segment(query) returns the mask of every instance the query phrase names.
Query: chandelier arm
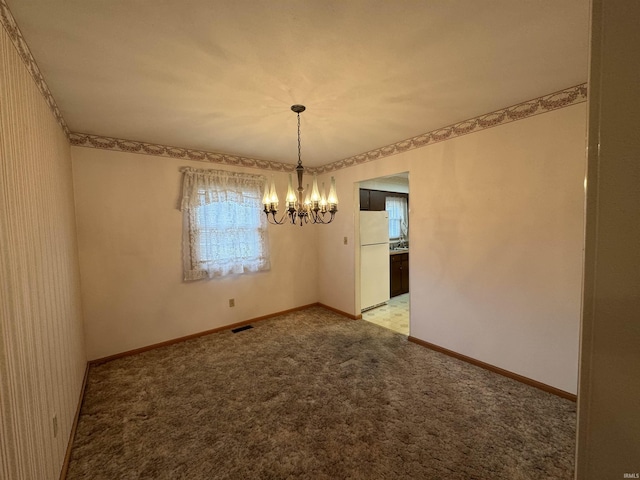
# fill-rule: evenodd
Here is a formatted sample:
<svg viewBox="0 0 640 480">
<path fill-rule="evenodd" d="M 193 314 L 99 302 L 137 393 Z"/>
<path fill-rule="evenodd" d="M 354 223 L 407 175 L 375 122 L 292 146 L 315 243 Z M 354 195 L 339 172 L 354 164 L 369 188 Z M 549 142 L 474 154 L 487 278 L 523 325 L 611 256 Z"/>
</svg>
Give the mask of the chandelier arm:
<svg viewBox="0 0 640 480">
<path fill-rule="evenodd" d="M 281 225 L 285 223 L 285 219 L 287 215 L 287 211 L 284 212 L 282 216 L 279 221 L 276 217 L 277 210 L 269 210 L 265 208 L 264 210 L 263 210 L 266 216 L 268 223 L 275 225 Z"/>
<path fill-rule="evenodd" d="M 311 224 L 328 224 L 332 222 L 338 209 L 330 209 L 332 210 L 324 211 L 316 210 L 312 210 L 311 217 Z M 326 216 L 327 212 L 330 218 L 326 219 Z"/>
</svg>

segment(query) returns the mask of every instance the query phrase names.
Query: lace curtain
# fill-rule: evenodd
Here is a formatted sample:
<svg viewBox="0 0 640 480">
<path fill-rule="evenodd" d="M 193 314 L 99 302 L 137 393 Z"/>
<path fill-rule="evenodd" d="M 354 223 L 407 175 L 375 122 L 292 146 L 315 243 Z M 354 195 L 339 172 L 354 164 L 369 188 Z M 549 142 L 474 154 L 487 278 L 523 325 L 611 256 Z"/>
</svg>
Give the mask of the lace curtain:
<svg viewBox="0 0 640 480">
<path fill-rule="evenodd" d="M 389 225 L 389 238 L 393 240 L 406 240 L 408 233 L 408 212 L 407 201 L 405 197 L 386 196 L 385 209 L 388 213 Z"/>
<path fill-rule="evenodd" d="M 267 223 L 263 214 L 261 200 L 266 180 L 264 176 L 217 170 L 204 170 L 185 167 L 180 170 L 183 174 L 183 184 L 181 208 L 183 215 L 183 251 L 184 279 L 188 281 L 234 274 L 263 271 L 270 269 L 267 229 Z"/>
</svg>

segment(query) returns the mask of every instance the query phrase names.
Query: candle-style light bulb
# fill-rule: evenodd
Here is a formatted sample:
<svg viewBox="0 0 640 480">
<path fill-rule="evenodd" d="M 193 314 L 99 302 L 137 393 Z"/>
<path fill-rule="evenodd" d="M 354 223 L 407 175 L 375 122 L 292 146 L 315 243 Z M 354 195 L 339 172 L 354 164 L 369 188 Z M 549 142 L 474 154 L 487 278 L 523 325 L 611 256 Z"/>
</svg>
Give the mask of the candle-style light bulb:
<svg viewBox="0 0 640 480">
<path fill-rule="evenodd" d="M 293 175 L 289 174 L 288 183 L 288 187 L 287 194 L 286 198 L 287 208 L 294 208 L 297 198 L 292 185 L 292 176 Z"/>
<path fill-rule="evenodd" d="M 279 202 L 275 186 L 275 182 L 274 181 L 272 177 L 272 179 L 270 193 L 270 202 L 272 205 L 272 209 L 277 210 L 278 202 Z"/>
<path fill-rule="evenodd" d="M 330 206 L 336 205 L 338 204 L 338 200 L 336 190 L 335 178 L 332 175 L 331 179 L 329 195 L 327 199 L 328 202 Z"/>
<path fill-rule="evenodd" d="M 317 179 L 317 174 L 313 174 L 313 185 L 312 189 L 311 198 L 310 197 L 311 202 L 315 204 L 315 203 L 320 201 L 320 196 L 318 188 Z"/>
<path fill-rule="evenodd" d="M 320 206 L 322 210 L 322 211 L 326 211 L 327 201 L 326 195 L 325 192 L 325 185 L 323 181 L 322 186 L 322 188 L 320 200 Z"/>
<path fill-rule="evenodd" d="M 306 190 L 306 195 L 304 201 L 305 210 L 309 208 L 311 203 L 309 193 L 309 184 L 307 184 L 306 187 L 305 192 Z"/>
</svg>

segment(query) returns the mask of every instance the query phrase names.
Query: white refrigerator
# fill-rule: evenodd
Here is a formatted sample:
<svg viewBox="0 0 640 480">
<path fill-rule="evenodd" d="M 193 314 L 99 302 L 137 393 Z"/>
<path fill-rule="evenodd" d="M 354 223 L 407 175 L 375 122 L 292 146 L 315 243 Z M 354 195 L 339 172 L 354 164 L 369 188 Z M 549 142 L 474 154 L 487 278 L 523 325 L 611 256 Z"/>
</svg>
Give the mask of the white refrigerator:
<svg viewBox="0 0 640 480">
<path fill-rule="evenodd" d="M 389 234 L 388 217 L 387 211 L 360 211 L 360 249 L 361 311 L 386 303 L 390 298 Z"/>
</svg>

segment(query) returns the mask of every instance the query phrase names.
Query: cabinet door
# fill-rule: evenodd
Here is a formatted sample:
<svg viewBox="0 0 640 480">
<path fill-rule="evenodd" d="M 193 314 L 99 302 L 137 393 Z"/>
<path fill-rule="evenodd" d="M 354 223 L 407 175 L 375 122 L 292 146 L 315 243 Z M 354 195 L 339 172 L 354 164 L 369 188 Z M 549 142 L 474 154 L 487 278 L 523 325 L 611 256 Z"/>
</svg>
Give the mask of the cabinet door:
<svg viewBox="0 0 640 480">
<path fill-rule="evenodd" d="M 402 268 L 401 262 L 395 261 L 394 262 L 396 255 L 390 257 L 390 298 L 401 294 L 402 284 Z"/>
<path fill-rule="evenodd" d="M 409 293 L 409 263 L 408 254 L 403 254 L 403 258 L 401 264 L 401 278 L 402 284 L 401 289 L 401 293 Z"/>
<path fill-rule="evenodd" d="M 369 209 L 375 211 L 384 211 L 386 206 L 386 198 L 387 192 L 374 190 L 370 190 L 370 205 Z"/>
<path fill-rule="evenodd" d="M 370 190 L 366 189 L 361 189 L 359 190 L 360 194 L 360 210 L 370 210 Z"/>
<path fill-rule="evenodd" d="M 409 266 L 408 253 L 390 255 L 390 296 L 392 297 L 409 292 Z"/>
</svg>

